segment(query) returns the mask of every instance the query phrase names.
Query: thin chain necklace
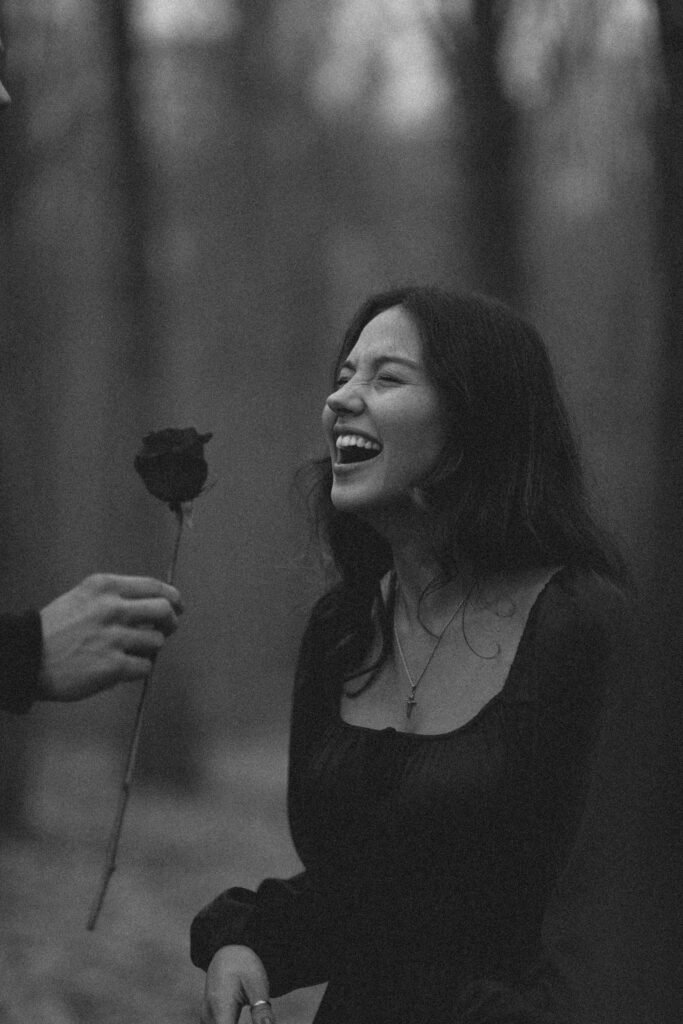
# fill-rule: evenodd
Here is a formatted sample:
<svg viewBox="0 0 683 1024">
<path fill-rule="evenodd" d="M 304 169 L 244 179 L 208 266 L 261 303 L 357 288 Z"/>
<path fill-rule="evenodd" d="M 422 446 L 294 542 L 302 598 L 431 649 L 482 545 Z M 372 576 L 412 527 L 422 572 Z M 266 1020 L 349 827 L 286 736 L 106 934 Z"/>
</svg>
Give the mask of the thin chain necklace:
<svg viewBox="0 0 683 1024">
<path fill-rule="evenodd" d="M 393 626 L 393 632 L 402 665 L 410 686 L 410 692 L 405 702 L 407 719 L 410 719 L 413 710 L 417 703 L 415 695 L 418 687 L 425 675 L 446 632 L 465 603 L 463 598 L 449 618 L 439 634 L 432 650 L 422 670 L 416 680 L 414 680 L 407 664 L 394 619 Z"/>
</svg>

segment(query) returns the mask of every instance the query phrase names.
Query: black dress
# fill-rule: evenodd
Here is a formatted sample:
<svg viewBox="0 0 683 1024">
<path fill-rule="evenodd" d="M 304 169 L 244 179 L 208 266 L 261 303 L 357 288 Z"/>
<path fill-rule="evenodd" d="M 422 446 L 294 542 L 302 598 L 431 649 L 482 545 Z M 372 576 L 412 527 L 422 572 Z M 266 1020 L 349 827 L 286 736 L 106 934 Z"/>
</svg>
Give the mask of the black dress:
<svg viewBox="0 0 683 1024">
<path fill-rule="evenodd" d="M 324 981 L 329 982 L 315 1024 L 363 1024 L 367 1021 L 406 1024 L 438 1020 L 466 1024 L 553 1024 L 570 1018 L 571 985 L 565 965 L 576 956 L 576 936 L 570 925 L 576 906 L 576 892 L 566 880 L 566 869 L 585 805 L 612 647 L 613 622 L 620 617 L 621 602 L 615 588 L 594 574 L 563 568 L 551 579 L 535 601 L 503 689 L 464 726 L 440 735 L 416 735 L 347 725 L 339 714 L 339 685 L 324 685 L 320 673 L 329 671 L 315 613 L 304 637 L 295 687 L 290 754 L 289 808 L 292 837 L 305 871 L 291 880 L 266 880 L 255 893 L 238 887 L 226 891 L 201 911 L 192 924 L 192 960 L 205 970 L 217 949 L 232 942 L 252 947 L 265 963 L 273 995 Z"/>
</svg>

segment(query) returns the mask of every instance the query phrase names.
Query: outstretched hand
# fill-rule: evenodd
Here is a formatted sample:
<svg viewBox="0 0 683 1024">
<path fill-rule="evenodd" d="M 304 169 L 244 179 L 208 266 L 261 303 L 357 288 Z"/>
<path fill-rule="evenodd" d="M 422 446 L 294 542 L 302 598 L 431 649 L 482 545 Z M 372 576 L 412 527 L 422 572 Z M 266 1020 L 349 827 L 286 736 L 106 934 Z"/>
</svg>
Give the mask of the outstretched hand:
<svg viewBox="0 0 683 1024">
<path fill-rule="evenodd" d="M 252 1007 L 251 1014 L 253 1024 L 277 1024 L 268 999 L 269 987 L 265 969 L 259 957 L 249 947 L 238 945 L 229 945 L 218 950 L 208 967 L 200 1018 L 201 1024 L 237 1024 L 242 1007 L 248 1005 Z"/>
<path fill-rule="evenodd" d="M 40 611 L 43 636 L 43 653 L 37 699 L 57 701 L 76 701 L 121 682 L 140 680 L 148 674 L 165 638 L 175 631 L 182 608 L 180 595 L 174 587 L 153 578 L 100 574 L 87 577 L 73 589 L 57 598 Z"/>
</svg>

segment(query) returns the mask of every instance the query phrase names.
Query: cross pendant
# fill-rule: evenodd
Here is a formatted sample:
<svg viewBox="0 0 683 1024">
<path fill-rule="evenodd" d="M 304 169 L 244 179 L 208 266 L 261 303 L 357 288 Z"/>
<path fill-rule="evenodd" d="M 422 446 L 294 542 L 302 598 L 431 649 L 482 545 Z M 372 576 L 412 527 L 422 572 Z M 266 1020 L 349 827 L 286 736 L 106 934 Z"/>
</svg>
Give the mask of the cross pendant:
<svg viewBox="0 0 683 1024">
<path fill-rule="evenodd" d="M 406 715 L 409 720 L 413 710 L 417 703 L 414 693 L 411 693 L 409 697 L 406 700 Z"/>
</svg>

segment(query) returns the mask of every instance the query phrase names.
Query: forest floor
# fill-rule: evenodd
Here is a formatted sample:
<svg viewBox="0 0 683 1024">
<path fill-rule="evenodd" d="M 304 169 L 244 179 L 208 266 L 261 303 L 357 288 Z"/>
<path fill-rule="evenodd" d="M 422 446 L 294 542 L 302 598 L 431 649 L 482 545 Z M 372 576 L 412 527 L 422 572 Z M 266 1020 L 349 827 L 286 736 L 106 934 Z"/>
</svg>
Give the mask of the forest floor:
<svg viewBox="0 0 683 1024">
<path fill-rule="evenodd" d="M 198 796 L 171 796 L 133 788 L 115 871 L 96 930 L 88 933 L 85 924 L 102 869 L 108 833 L 115 806 L 120 765 L 103 762 L 101 750 L 54 748 L 47 753 L 29 805 L 30 833 L 3 841 L 0 850 L 0 1024 L 198 1024 L 204 974 L 188 960 L 189 925 L 194 913 L 220 891 L 232 884 L 252 886 L 266 875 L 289 875 L 299 868 L 286 828 L 284 796 L 286 755 L 284 739 L 268 739 L 212 755 L 207 785 Z M 307 1024 L 313 1017 L 323 989 L 299 991 L 274 1002 L 279 1024 Z"/>
</svg>

